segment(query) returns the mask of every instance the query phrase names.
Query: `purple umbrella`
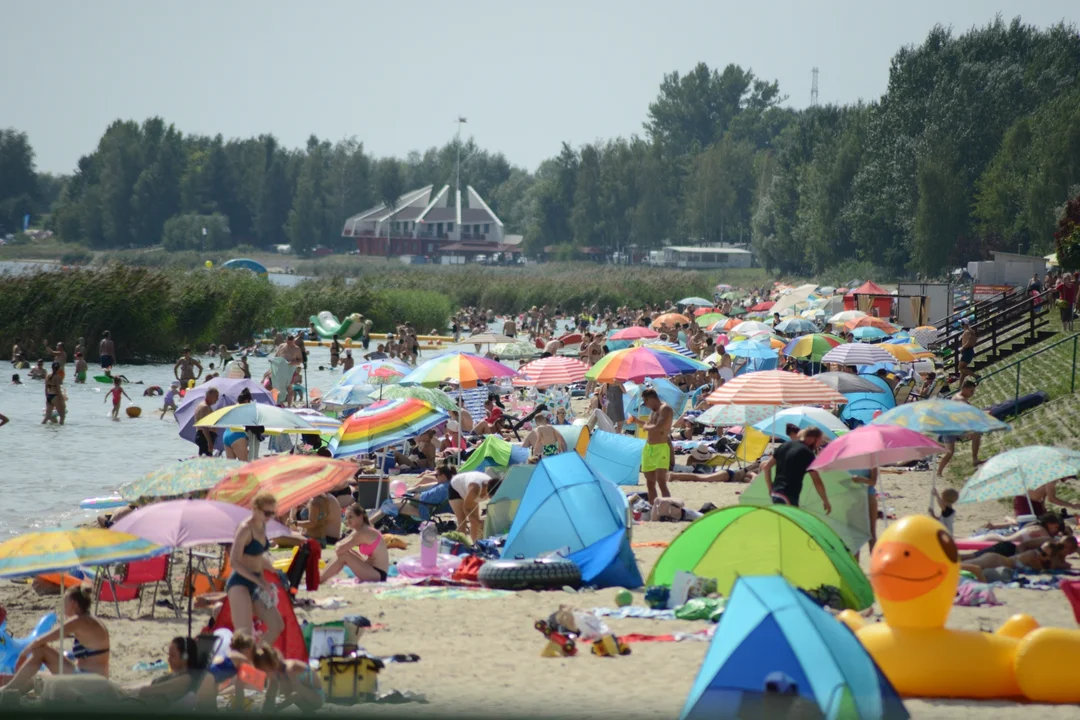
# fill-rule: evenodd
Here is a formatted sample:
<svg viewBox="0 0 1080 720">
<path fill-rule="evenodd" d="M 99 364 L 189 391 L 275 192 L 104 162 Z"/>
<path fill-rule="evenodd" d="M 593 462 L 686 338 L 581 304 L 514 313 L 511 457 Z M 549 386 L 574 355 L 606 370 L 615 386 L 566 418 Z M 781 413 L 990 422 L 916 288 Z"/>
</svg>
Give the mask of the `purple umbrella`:
<svg viewBox="0 0 1080 720">
<path fill-rule="evenodd" d="M 237 398 L 244 389 L 248 389 L 255 403 L 276 404 L 271 394 L 261 384 L 249 379 L 233 379 L 219 377 L 187 391 L 183 401 L 174 413 L 175 419 L 180 428 L 179 434 L 181 438 L 194 443 L 197 431 L 194 425 L 195 421 L 194 414 L 196 408 L 210 388 L 216 388 L 220 395 L 219 401 L 214 405 L 214 410 L 237 404 Z M 223 434 L 218 432 L 215 445 L 218 450 L 224 451 Z"/>
<path fill-rule="evenodd" d="M 130 534 L 165 547 L 189 549 L 188 578 L 192 571 L 192 548 L 199 545 L 230 543 L 234 539 L 237 527 L 244 519 L 251 516 L 252 511 L 229 503 L 205 500 L 175 500 L 151 504 L 133 512 L 115 523 L 111 529 Z M 272 519 L 266 526 L 267 539 L 289 535 L 289 528 Z M 189 593 L 188 622 L 189 638 L 192 631 L 192 609 L 193 593 Z"/>
</svg>

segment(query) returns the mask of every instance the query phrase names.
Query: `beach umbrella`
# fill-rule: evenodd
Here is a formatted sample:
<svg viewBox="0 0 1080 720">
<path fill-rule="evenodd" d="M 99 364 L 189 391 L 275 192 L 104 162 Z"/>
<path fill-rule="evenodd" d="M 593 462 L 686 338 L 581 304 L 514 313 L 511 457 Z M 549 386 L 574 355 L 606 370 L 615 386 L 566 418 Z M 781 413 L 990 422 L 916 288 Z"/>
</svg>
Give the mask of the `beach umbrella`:
<svg viewBox="0 0 1080 720">
<path fill-rule="evenodd" d="M 809 468 L 819 470 L 862 470 L 909 462 L 944 452 L 946 448 L 922 434 L 906 428 L 891 425 L 869 424 L 860 427 L 841 436 L 827 445 L 819 454 Z"/>
<path fill-rule="evenodd" d="M 867 313 L 857 310 L 847 310 L 838 313 L 832 316 L 828 319 L 828 323 L 835 326 L 843 325 L 848 322 L 859 318 L 866 317 Z"/>
<path fill-rule="evenodd" d="M 857 327 L 852 332 L 853 337 L 858 340 L 877 340 L 888 337 L 888 334 L 883 330 L 877 327 L 868 327 Z"/>
<path fill-rule="evenodd" d="M 515 339 L 501 334 L 487 332 L 462 338 L 458 344 L 485 344 L 489 345 L 493 344 L 514 342 Z"/>
<path fill-rule="evenodd" d="M 783 333 L 787 335 L 801 335 L 817 333 L 819 329 L 814 323 L 809 320 L 802 318 L 789 318 L 782 321 L 775 326 L 775 330 Z"/>
<path fill-rule="evenodd" d="M 744 296 L 742 292 L 735 290 L 728 290 L 719 297 L 724 300 L 737 300 Z"/>
<path fill-rule="evenodd" d="M 845 395 L 852 393 L 882 393 L 889 392 L 873 382 L 853 374 L 842 372 L 827 372 L 814 375 L 814 379 L 827 385 Z"/>
<path fill-rule="evenodd" d="M 516 339 L 512 342 L 495 344 L 491 346 L 490 351 L 494 356 L 507 359 L 518 359 L 536 356 L 541 352 L 534 344 L 520 339 Z"/>
<path fill-rule="evenodd" d="M 721 283 L 715 286 L 715 290 L 721 292 L 727 291 L 732 289 L 732 285 Z"/>
<path fill-rule="evenodd" d="M 769 405 L 743 405 L 726 404 L 711 406 L 691 421 L 703 425 L 717 427 L 750 426 L 772 417 L 776 412 L 776 407 Z"/>
<path fill-rule="evenodd" d="M 694 322 L 701 327 L 706 328 L 720 322 L 726 321 L 728 318 L 723 314 L 714 312 L 710 312 L 696 317 Z"/>
<path fill-rule="evenodd" d="M 219 409 L 195 423 L 196 428 L 230 429 L 239 430 L 254 426 L 263 427 L 267 433 L 295 434 L 314 433 L 318 432 L 309 422 L 288 410 L 271 405 L 255 403 L 245 403 Z"/>
<path fill-rule="evenodd" d="M 735 327 L 745 321 L 743 321 L 736 317 L 732 317 L 727 320 L 721 327 L 720 329 L 730 333 L 733 329 Z M 716 327 L 715 324 L 713 327 L 715 332 Z"/>
<path fill-rule="evenodd" d="M 686 306 L 713 307 L 714 303 L 713 301 L 700 297 L 695 296 L 682 299 L 676 304 Z"/>
<path fill-rule="evenodd" d="M 750 308 L 750 312 L 766 312 L 770 310 L 776 303 L 772 301 L 765 301 L 757 303 Z"/>
<path fill-rule="evenodd" d="M 982 410 L 967 403 L 953 400 L 931 399 L 912 403 L 905 403 L 889 410 L 873 420 L 873 424 L 896 426 L 933 436 L 954 436 L 972 433 L 985 433 L 1010 429 L 1010 426 Z"/>
<path fill-rule="evenodd" d="M 403 385 L 421 385 L 431 387 L 446 383 L 456 384 L 463 388 L 475 388 L 479 381 L 487 382 L 500 377 L 511 377 L 517 374 L 515 370 L 496 361 L 473 354 L 462 352 L 453 352 L 433 358 L 419 365 L 399 382 Z"/>
<path fill-rule="evenodd" d="M 327 391 L 322 398 L 323 405 L 338 408 L 350 408 L 363 407 L 373 403 L 377 400 L 373 395 L 376 391 L 374 387 L 368 384 L 345 385 L 337 384 Z M 382 389 L 378 392 L 382 394 Z"/>
<path fill-rule="evenodd" d="M 772 327 L 762 322 L 752 321 L 744 321 L 735 325 L 730 329 L 733 334 L 749 336 L 762 333 L 771 334 Z"/>
<path fill-rule="evenodd" d="M 847 402 L 845 397 L 832 388 L 807 376 L 796 373 L 776 370 L 767 370 L 739 376 L 713 391 L 707 398 L 708 404 L 739 404 L 781 406 L 826 405 L 841 405 Z"/>
<path fill-rule="evenodd" d="M 859 328 L 874 328 L 882 330 L 887 334 L 895 333 L 899 330 L 890 323 L 883 319 L 867 315 L 862 317 L 852 319 L 844 323 L 844 327 L 849 331 L 853 331 Z"/>
<path fill-rule="evenodd" d="M 655 329 L 664 326 L 684 325 L 690 323 L 690 319 L 684 315 L 676 313 L 667 313 L 659 316 L 652 322 L 651 327 Z"/>
<path fill-rule="evenodd" d="M 668 341 L 656 340 L 650 341 L 642 341 L 634 344 L 639 346 L 652 348 L 676 353 L 685 357 L 691 358 L 695 358 L 698 356 L 685 346 L 681 344 Z"/>
<path fill-rule="evenodd" d="M 550 357 L 536 360 L 525 365 L 519 370 L 527 379 L 522 379 L 522 385 L 545 387 L 556 385 L 566 385 L 583 381 L 589 369 L 588 365 L 574 358 L 564 357 Z"/>
<path fill-rule="evenodd" d="M 147 559 L 168 553 L 168 549 L 138 537 L 109 529 L 90 528 L 25 533 L 0 544 L 0 578 L 14 578 L 61 572 L 60 587 L 65 587 L 65 573 L 80 567 L 95 567 Z M 57 618 L 64 618 L 63 606 L 64 592 L 58 598 Z M 59 634 L 59 654 L 64 655 L 64 633 Z M 63 674 L 62 662 L 58 673 Z"/>
<path fill-rule="evenodd" d="M 586 373 L 586 378 L 601 383 L 623 382 L 627 381 L 640 382 L 646 378 L 663 377 L 698 371 L 707 371 L 710 367 L 701 362 L 669 350 L 650 347 L 634 347 L 607 354 Z"/>
<path fill-rule="evenodd" d="M 694 318 L 700 317 L 700 316 L 712 313 L 719 313 L 718 309 L 712 306 L 707 307 L 699 307 L 694 310 L 692 314 Z"/>
<path fill-rule="evenodd" d="M 205 500 L 177 500 L 152 504 L 134 511 L 114 524 L 112 530 L 129 534 L 170 549 L 187 549 L 189 557 L 188 576 L 192 573 L 193 549 L 197 546 L 232 542 L 239 524 L 251 515 L 250 510 L 230 503 Z M 275 520 L 269 520 L 266 527 L 266 537 L 270 539 L 292 534 L 286 526 Z M 192 635 L 193 593 L 188 593 L 188 637 Z"/>
<path fill-rule="evenodd" d="M 611 334 L 609 338 L 613 340 L 624 340 L 653 339 L 658 338 L 659 334 L 653 329 L 641 326 L 634 326 L 618 330 Z"/>
<path fill-rule="evenodd" d="M 818 293 L 822 295 L 830 295 L 835 293 L 836 288 L 832 286 L 820 286 L 817 290 Z"/>
<path fill-rule="evenodd" d="M 928 347 L 932 344 L 937 341 L 940 333 L 939 329 L 934 326 L 920 326 L 913 329 L 910 333 L 911 337 L 923 347 Z"/>
<path fill-rule="evenodd" d="M 389 367 L 403 374 L 408 374 L 413 368 L 405 363 L 394 359 L 381 359 L 361 363 L 344 373 L 336 384 L 340 386 L 355 385 L 370 385 L 372 380 L 371 373 L 383 367 Z M 394 378 L 385 378 L 392 382 Z"/>
<path fill-rule="evenodd" d="M 744 340 L 731 343 L 725 347 L 726 353 L 736 357 L 751 359 L 775 359 L 778 353 L 768 345 L 750 340 Z"/>
<path fill-rule="evenodd" d="M 289 411 L 301 417 L 309 423 L 321 434 L 334 434 L 340 428 L 342 421 L 335 418 L 329 417 L 315 410 L 308 408 L 290 408 Z"/>
<path fill-rule="evenodd" d="M 655 378 L 647 380 L 628 389 L 624 403 L 624 412 L 627 417 L 638 417 L 644 415 L 648 415 L 652 412 L 643 406 L 641 400 L 641 393 L 648 388 L 654 389 L 661 400 L 672 408 L 674 417 L 678 418 L 685 412 L 689 396 L 677 386 L 665 378 Z"/>
<path fill-rule="evenodd" d="M 230 472 L 242 466 L 244 462 L 217 457 L 200 457 L 178 462 L 173 462 L 149 473 L 138 480 L 119 486 L 119 494 L 125 500 L 133 502 L 143 498 L 157 498 L 178 497 L 191 493 L 203 492 L 212 489 Z"/>
<path fill-rule="evenodd" d="M 235 379 L 219 377 L 187 390 L 174 415 L 175 420 L 180 428 L 179 433 L 180 437 L 190 442 L 195 442 L 197 430 L 195 426 L 195 411 L 211 388 L 218 390 L 220 398 L 214 406 L 215 410 L 236 404 L 240 395 L 245 389 L 249 391 L 255 404 L 276 405 L 273 395 L 259 383 L 249 379 Z M 223 450 L 223 441 L 220 433 L 215 444 L 219 450 Z"/>
<path fill-rule="evenodd" d="M 821 362 L 826 364 L 833 363 L 846 366 L 868 365 L 879 362 L 895 362 L 895 358 L 890 354 L 878 346 L 859 343 L 840 344 L 821 357 Z"/>
<path fill-rule="evenodd" d="M 408 373 L 388 365 L 384 365 L 372 370 L 369 374 L 369 379 L 373 382 L 380 384 L 394 383 L 398 382 Z"/>
<path fill-rule="evenodd" d="M 421 386 L 390 385 L 383 390 L 383 400 L 389 400 L 413 398 L 425 402 L 433 407 L 448 411 L 458 409 L 456 402 L 447 392 L 437 388 L 429 388 Z"/>
<path fill-rule="evenodd" d="M 776 437 L 786 439 L 785 426 L 792 423 L 801 429 L 816 427 L 822 430 L 828 439 L 832 440 L 848 431 L 848 427 L 834 415 L 824 409 L 806 406 L 783 409 L 766 420 L 754 424 L 755 429 Z"/>
<path fill-rule="evenodd" d="M 832 335 L 817 333 L 794 338 L 783 349 L 783 354 L 792 357 L 801 358 L 816 362 L 820 362 L 823 356 L 836 346 L 843 344 L 842 340 Z"/>
<path fill-rule="evenodd" d="M 743 315 L 747 313 L 746 308 L 737 305 L 732 307 L 728 310 L 727 314 L 733 316 Z"/>
<path fill-rule="evenodd" d="M 450 417 L 446 412 L 414 397 L 382 401 L 349 416 L 330 443 L 330 450 L 334 457 L 341 457 L 369 453 L 402 443 L 447 421 Z"/>
<path fill-rule="evenodd" d="M 934 353 L 916 344 L 902 344 L 897 346 L 904 349 L 906 349 L 916 360 L 925 359 L 931 359 L 935 357 Z"/>
<path fill-rule="evenodd" d="M 208 494 L 208 499 L 228 503 L 250 509 L 254 498 L 261 492 L 271 492 L 277 500 L 278 515 L 284 515 L 319 495 L 345 486 L 355 475 L 358 467 L 353 463 L 335 460 L 314 455 L 277 455 L 260 459 L 246 464 L 230 473 Z"/>
<path fill-rule="evenodd" d="M 881 344 L 876 346 L 893 356 L 896 361 L 902 363 L 910 363 L 914 362 L 918 359 L 906 346 L 891 344 Z"/>
<path fill-rule="evenodd" d="M 1067 448 L 1048 446 L 1032 446 L 1006 451 L 991 458 L 981 465 L 960 491 L 959 503 L 980 502 L 1026 495 L 1031 491 L 1056 480 L 1074 476 L 1080 473 L 1080 452 Z"/>
</svg>

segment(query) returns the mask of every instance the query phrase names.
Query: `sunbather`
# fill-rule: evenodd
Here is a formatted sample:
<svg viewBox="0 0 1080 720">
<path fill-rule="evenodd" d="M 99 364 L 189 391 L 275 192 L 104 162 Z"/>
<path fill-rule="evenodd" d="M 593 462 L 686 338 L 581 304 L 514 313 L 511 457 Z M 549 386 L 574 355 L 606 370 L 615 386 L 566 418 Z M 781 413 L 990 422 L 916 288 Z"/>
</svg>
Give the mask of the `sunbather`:
<svg viewBox="0 0 1080 720">
<path fill-rule="evenodd" d="M 192 638 L 177 636 L 169 644 L 167 659 L 170 673 L 154 680 L 148 685 L 139 688 L 134 692 L 138 698 L 150 701 L 172 710 L 190 711 L 195 709 L 198 704 L 202 709 L 212 711 L 216 709 L 213 700 L 214 681 L 211 675 L 204 670 L 197 669 L 197 642 Z M 202 687 L 207 684 L 207 690 Z"/>
<path fill-rule="evenodd" d="M 1037 549 L 1025 551 L 1012 557 L 1008 557 L 994 553 L 988 553 L 961 563 L 961 569 L 973 573 L 978 580 L 986 582 L 985 570 L 996 568 L 1008 568 L 1018 572 L 1036 572 L 1051 569 L 1054 554 L 1060 551 L 1060 544 L 1054 543 L 1047 543 Z"/>
<path fill-rule="evenodd" d="M 363 582 L 382 582 L 386 580 L 389 567 L 389 560 L 387 548 L 381 533 L 371 526 L 365 510 L 358 502 L 350 507 L 345 516 L 345 522 L 351 532 L 334 547 L 336 557 L 324 570 L 320 578 L 320 584 L 325 583 L 347 566 L 357 579 Z"/>
</svg>

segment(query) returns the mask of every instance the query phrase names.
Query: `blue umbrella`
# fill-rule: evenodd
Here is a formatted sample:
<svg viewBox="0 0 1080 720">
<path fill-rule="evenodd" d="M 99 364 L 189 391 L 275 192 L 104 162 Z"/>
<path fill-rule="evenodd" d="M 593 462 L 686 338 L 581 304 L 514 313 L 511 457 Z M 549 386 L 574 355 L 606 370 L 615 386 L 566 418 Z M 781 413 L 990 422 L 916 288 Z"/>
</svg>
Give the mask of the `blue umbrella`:
<svg viewBox="0 0 1080 720">
<path fill-rule="evenodd" d="M 628 416 L 638 417 L 649 413 L 648 409 L 643 409 L 641 402 L 641 392 L 648 387 L 655 389 L 661 400 L 673 409 L 674 417 L 678 418 L 685 412 L 689 396 L 669 380 L 662 378 L 652 378 L 639 385 L 635 384 L 627 391 L 624 410 Z"/>
<path fill-rule="evenodd" d="M 349 385 L 335 385 L 323 396 L 322 401 L 324 405 L 336 406 L 344 408 L 367 406 L 375 402 L 377 390 L 373 386 L 365 384 L 353 384 Z"/>
<path fill-rule="evenodd" d="M 872 421 L 876 424 L 884 424 L 900 426 L 928 435 L 943 436 L 964 435 L 968 433 L 983 433 L 1010 429 L 1009 425 L 995 418 L 984 411 L 969 404 L 953 400 L 933 399 L 912 403 L 906 403 L 893 408 Z"/>
<path fill-rule="evenodd" d="M 812 334 L 821 331 L 816 324 L 805 318 L 789 318 L 784 320 L 775 326 L 776 330 L 787 335 L 797 335 Z"/>
<path fill-rule="evenodd" d="M 744 341 L 738 341 L 730 344 L 725 347 L 725 351 L 732 356 L 753 359 L 774 359 L 778 356 L 777 352 L 767 345 L 749 340 Z"/>
<path fill-rule="evenodd" d="M 879 328 L 866 326 L 857 328 L 852 332 L 853 337 L 859 340 L 875 340 L 883 338 L 887 336 L 885 332 Z"/>
</svg>

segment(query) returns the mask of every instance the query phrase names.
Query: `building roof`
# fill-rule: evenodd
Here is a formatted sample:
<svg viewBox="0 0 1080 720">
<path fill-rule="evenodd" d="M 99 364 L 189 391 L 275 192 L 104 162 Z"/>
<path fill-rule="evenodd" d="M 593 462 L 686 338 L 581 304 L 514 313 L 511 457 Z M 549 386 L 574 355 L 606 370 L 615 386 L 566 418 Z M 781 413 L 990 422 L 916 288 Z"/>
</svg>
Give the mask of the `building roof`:
<svg viewBox="0 0 1080 720">
<path fill-rule="evenodd" d="M 483 208 L 461 208 L 461 223 L 489 223 L 496 222 L 497 218 L 489 211 Z"/>
<path fill-rule="evenodd" d="M 741 248 L 729 247 L 699 246 L 667 246 L 662 250 L 671 250 L 677 252 L 711 252 L 733 254 L 752 254 L 752 252 Z"/>
<path fill-rule="evenodd" d="M 452 207 L 436 207 L 430 209 L 425 215 L 423 221 L 429 224 L 439 222 L 456 222 L 456 209 Z"/>
</svg>

